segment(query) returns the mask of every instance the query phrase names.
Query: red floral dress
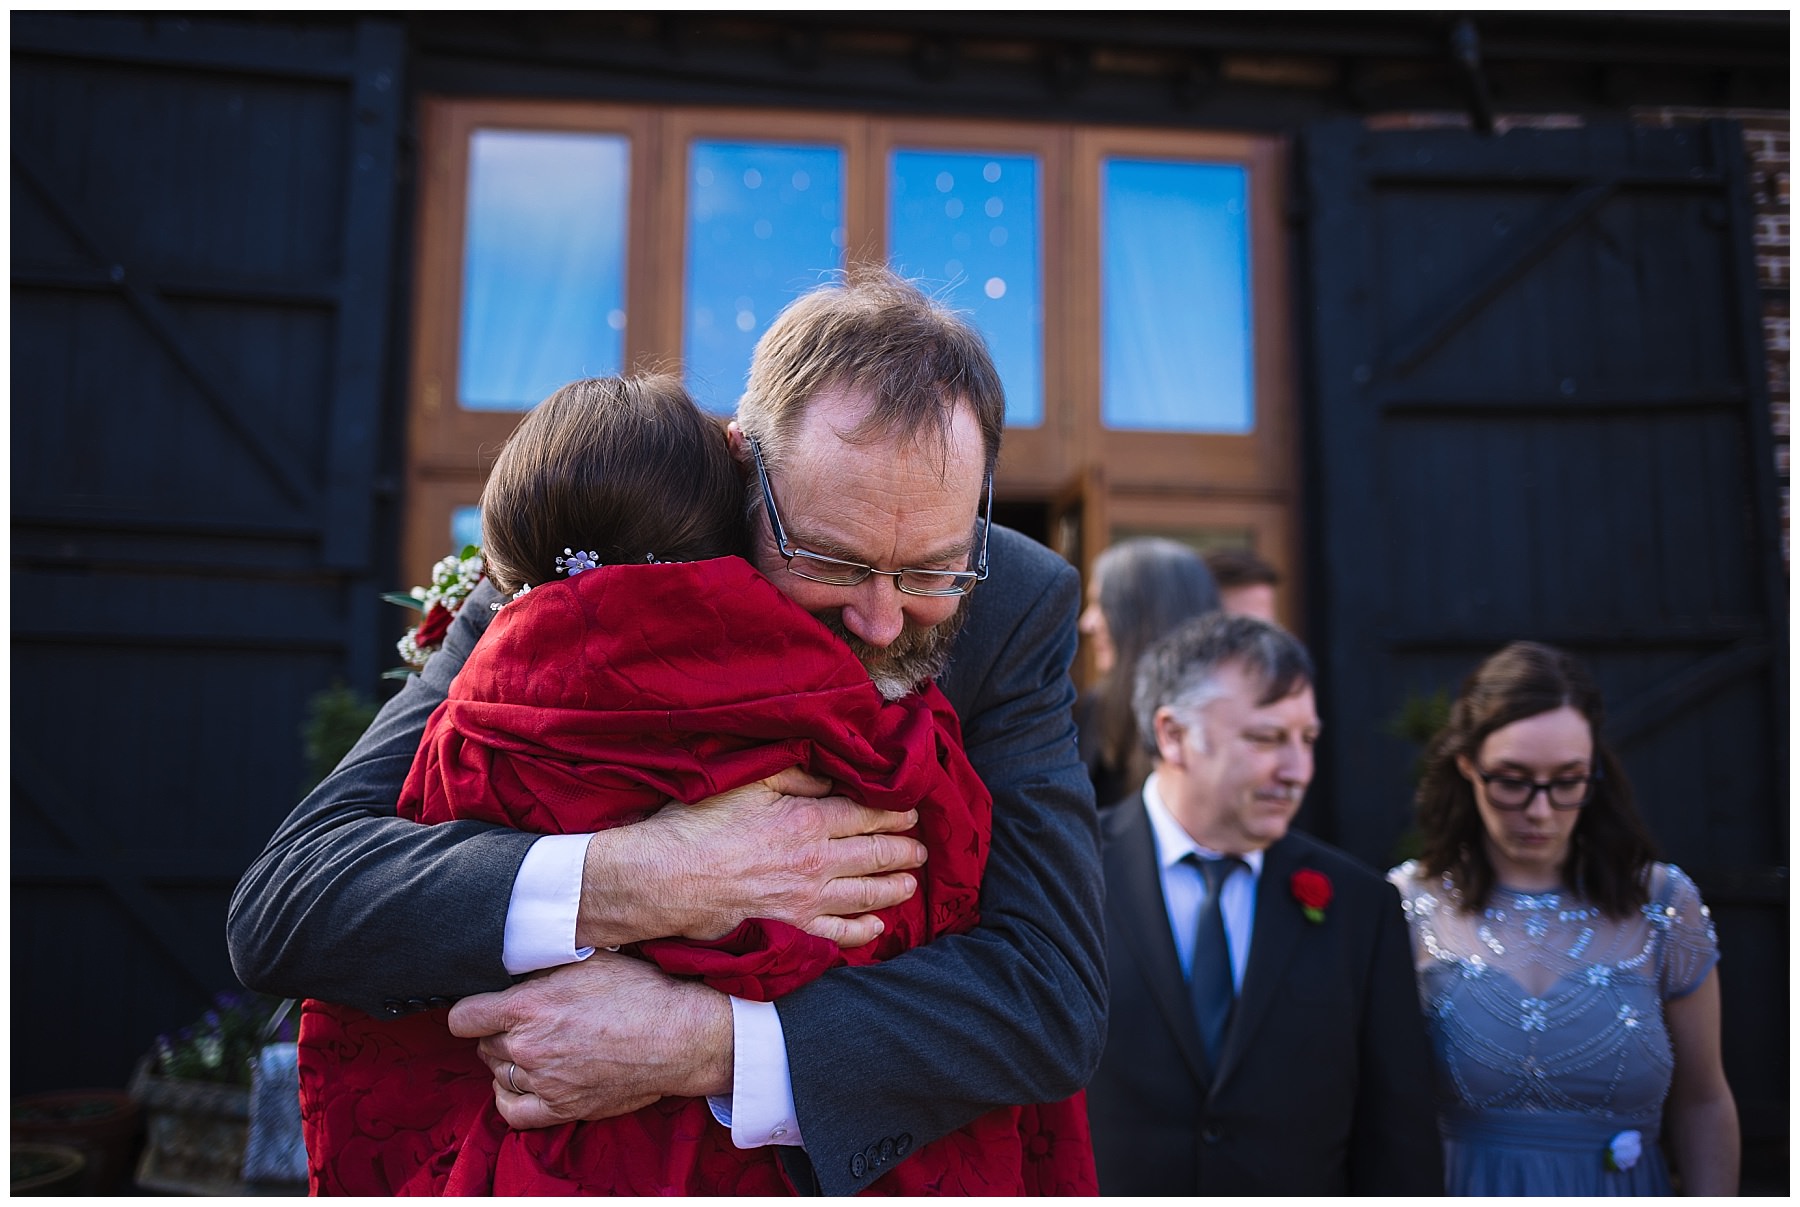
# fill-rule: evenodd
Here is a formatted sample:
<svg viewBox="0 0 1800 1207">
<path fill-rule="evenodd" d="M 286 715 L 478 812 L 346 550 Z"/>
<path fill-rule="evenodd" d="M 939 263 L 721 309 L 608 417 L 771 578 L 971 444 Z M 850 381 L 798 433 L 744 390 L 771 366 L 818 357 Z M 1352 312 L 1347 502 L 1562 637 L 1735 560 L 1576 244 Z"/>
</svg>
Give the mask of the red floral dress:
<svg viewBox="0 0 1800 1207">
<path fill-rule="evenodd" d="M 881 914 L 886 928 L 877 941 L 850 951 L 773 920 L 751 920 L 717 942 L 659 939 L 634 949 L 666 970 L 747 999 L 772 1000 L 838 965 L 877 963 L 939 936 L 973 928 L 991 829 L 991 799 L 962 752 L 958 718 L 934 685 L 891 704 L 883 701 L 846 647 L 739 558 L 694 563 L 606 567 L 538 588 L 501 610 L 431 719 L 400 800 L 399 814 L 428 823 L 472 817 L 541 833 L 582 833 L 638 821 L 672 799 L 691 803 L 797 764 L 834 781 L 842 793 L 876 808 L 920 810 L 916 835 L 930 851 L 914 898 Z M 300 1040 L 301 1098 L 313 1192 L 325 1194 L 792 1194 L 774 1147 L 738 1150 L 703 1099 L 671 1098 L 618 1118 L 515 1132 L 494 1108 L 491 1075 L 472 1042 L 451 1036 L 443 1009 L 390 1020 L 310 999 L 304 1006 Z M 1083 1094 L 1060 1103 L 999 1109 L 912 1153 L 869 1188 L 884 1194 L 1094 1194 L 1096 1186 Z"/>
</svg>

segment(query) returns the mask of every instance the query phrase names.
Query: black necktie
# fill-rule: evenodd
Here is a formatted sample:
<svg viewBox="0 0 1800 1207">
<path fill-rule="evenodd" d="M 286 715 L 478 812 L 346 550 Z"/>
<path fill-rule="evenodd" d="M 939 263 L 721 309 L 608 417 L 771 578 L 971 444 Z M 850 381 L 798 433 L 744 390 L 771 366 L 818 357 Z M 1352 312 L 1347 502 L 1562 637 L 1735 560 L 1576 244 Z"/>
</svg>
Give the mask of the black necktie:
<svg viewBox="0 0 1800 1207">
<path fill-rule="evenodd" d="M 1191 852 L 1187 858 L 1197 864 L 1207 883 L 1208 893 L 1198 912 L 1195 943 L 1189 981 L 1191 1003 L 1210 1066 L 1216 1071 L 1235 999 L 1233 975 L 1220 901 L 1223 887 L 1232 871 L 1248 865 L 1234 855 L 1211 859 Z"/>
</svg>

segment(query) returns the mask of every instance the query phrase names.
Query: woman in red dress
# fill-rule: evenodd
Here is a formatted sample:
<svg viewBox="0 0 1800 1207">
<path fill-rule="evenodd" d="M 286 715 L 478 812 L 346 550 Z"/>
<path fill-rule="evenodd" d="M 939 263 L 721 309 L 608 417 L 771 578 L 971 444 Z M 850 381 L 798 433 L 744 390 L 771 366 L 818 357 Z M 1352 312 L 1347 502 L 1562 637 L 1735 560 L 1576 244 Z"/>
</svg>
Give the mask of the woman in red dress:
<svg viewBox="0 0 1800 1207">
<path fill-rule="evenodd" d="M 735 555 L 745 547 L 743 480 L 722 433 L 671 379 L 593 379 L 567 385 L 527 416 L 497 462 L 482 504 L 487 574 L 514 599 L 502 608 L 431 719 L 399 804 L 400 815 L 428 823 L 469 817 L 541 833 L 584 833 L 641 820 L 672 800 L 691 803 L 797 765 L 834 782 L 836 791 L 871 807 L 918 811 L 917 837 L 929 851 L 913 898 L 880 914 L 885 928 L 876 941 L 851 951 L 782 923 L 752 918 L 714 942 L 667 938 L 637 945 L 636 954 L 740 998 L 769 1001 L 838 965 L 872 963 L 975 924 L 992 801 L 963 754 L 957 717 L 934 684 L 885 702 L 849 648 Z M 492 1075 L 471 1041 L 450 1035 L 444 1009 L 389 1021 L 308 1000 L 301 1027 L 302 1106 L 315 1194 L 792 1194 L 774 1148 L 738 1149 L 703 1099 L 667 1098 L 630 1115 L 527 1131 L 510 1130 L 494 1106 Z M 1096 1191 L 1082 1095 L 1057 1104 L 999 1109 L 911 1153 L 870 1189 L 883 1194 L 1090 1194 Z M 589 550 L 557 549 L 579 539 Z"/>
</svg>

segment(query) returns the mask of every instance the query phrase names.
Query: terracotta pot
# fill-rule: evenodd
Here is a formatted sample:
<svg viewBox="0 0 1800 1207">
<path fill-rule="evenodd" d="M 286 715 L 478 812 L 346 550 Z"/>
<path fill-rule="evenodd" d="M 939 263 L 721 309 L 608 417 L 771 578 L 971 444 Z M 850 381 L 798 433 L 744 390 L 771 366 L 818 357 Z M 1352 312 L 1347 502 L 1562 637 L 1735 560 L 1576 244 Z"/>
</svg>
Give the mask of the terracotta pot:
<svg viewBox="0 0 1800 1207">
<path fill-rule="evenodd" d="M 87 1159 L 80 1150 L 66 1145 L 40 1143 L 29 1141 L 14 1141 L 11 1146 L 11 1174 L 10 1191 L 13 1196 L 73 1195 L 82 1192 L 77 1188 L 87 1167 Z"/>
<path fill-rule="evenodd" d="M 242 1170 L 248 1127 L 248 1088 L 240 1086 L 169 1078 L 152 1072 L 149 1055 L 139 1061 L 131 1083 L 131 1094 L 144 1110 L 147 1123 L 146 1145 L 136 1171 L 136 1183 L 142 1189 L 186 1195 L 243 1195 Z"/>
<path fill-rule="evenodd" d="M 142 1113 L 127 1092 L 117 1089 L 83 1089 L 37 1094 L 14 1098 L 12 1105 L 12 1140 L 67 1146 L 77 1149 L 87 1158 L 78 1193 L 86 1195 L 115 1195 L 121 1192 L 135 1146 L 142 1131 Z"/>
</svg>

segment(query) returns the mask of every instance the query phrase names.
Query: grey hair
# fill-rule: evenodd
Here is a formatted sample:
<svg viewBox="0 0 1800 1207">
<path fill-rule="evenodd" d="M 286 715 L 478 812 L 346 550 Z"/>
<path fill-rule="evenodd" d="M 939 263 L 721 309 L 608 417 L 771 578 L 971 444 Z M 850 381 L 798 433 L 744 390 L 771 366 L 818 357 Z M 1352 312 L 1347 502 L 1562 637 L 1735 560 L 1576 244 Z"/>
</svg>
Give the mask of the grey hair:
<svg viewBox="0 0 1800 1207">
<path fill-rule="evenodd" d="M 1313 684 L 1314 668 L 1309 653 L 1296 637 L 1278 626 L 1255 617 L 1210 613 L 1185 623 L 1151 645 L 1137 663 L 1132 701 L 1140 737 L 1148 753 L 1156 754 L 1155 714 L 1165 706 L 1185 718 L 1193 718 L 1209 703 L 1225 694 L 1219 675 L 1226 666 L 1235 665 L 1263 689 L 1257 704 L 1265 707 Z"/>
</svg>

